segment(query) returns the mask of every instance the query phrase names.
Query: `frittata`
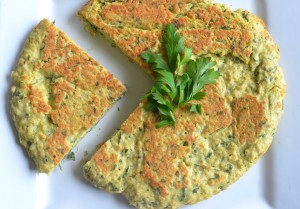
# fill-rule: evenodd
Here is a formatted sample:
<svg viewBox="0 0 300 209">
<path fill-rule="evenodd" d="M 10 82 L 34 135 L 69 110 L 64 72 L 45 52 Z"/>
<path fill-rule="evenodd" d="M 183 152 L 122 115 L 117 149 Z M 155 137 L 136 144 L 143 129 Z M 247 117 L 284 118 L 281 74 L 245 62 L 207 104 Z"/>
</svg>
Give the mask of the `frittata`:
<svg viewBox="0 0 300 209">
<path fill-rule="evenodd" d="M 94 186 L 113 193 L 122 193 L 136 208 L 177 208 L 183 205 L 196 203 L 222 191 L 237 180 L 266 152 L 272 141 L 283 110 L 283 101 L 285 94 L 285 83 L 282 71 L 278 66 L 279 50 L 266 29 L 262 20 L 247 11 L 239 10 L 233 11 L 225 5 L 203 0 L 159 0 L 119 1 L 91 0 L 77 13 L 90 32 L 102 34 L 112 43 L 118 47 L 132 60 L 138 64 L 154 78 L 155 75 L 148 65 L 142 61 L 141 52 L 148 51 L 163 54 L 162 45 L 162 31 L 168 23 L 174 23 L 185 40 L 185 45 L 193 49 L 194 55 L 208 57 L 217 62 L 217 68 L 221 75 L 216 84 L 205 87 L 207 94 L 201 102 L 203 112 L 199 115 L 191 113 L 184 107 L 175 110 L 176 125 L 156 128 L 157 115 L 147 109 L 144 100 L 110 139 L 104 143 L 94 155 L 84 166 L 84 175 Z"/>
<path fill-rule="evenodd" d="M 36 26 L 29 36 L 25 44 L 16 68 L 12 73 L 13 85 L 12 87 L 11 114 L 19 135 L 20 142 L 37 165 L 38 171 L 48 173 L 61 162 L 64 157 L 72 148 L 95 124 L 100 118 L 117 99 L 121 97 L 126 88 L 111 74 L 80 48 L 52 23 L 48 20 L 44 19 Z"/>
</svg>

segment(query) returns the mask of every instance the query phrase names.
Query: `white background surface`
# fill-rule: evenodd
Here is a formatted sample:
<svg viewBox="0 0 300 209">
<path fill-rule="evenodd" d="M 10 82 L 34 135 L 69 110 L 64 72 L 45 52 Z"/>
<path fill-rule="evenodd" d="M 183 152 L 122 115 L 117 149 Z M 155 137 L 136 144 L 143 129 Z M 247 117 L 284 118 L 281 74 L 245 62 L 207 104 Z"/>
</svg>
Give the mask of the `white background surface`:
<svg viewBox="0 0 300 209">
<path fill-rule="evenodd" d="M 11 0 L 0 0 L 0 166 L 0 209 L 7 209 L 47 209 L 66 209 L 131 208 L 125 199 L 119 195 L 112 195 L 94 188 L 83 179 L 81 170 L 82 166 L 81 161 L 86 150 L 91 155 L 96 149 L 96 145 L 108 139 L 138 104 L 140 97 L 151 87 L 152 82 L 144 72 L 137 66 L 129 62 L 118 49 L 111 47 L 106 41 L 99 37 L 92 37 L 85 30 L 75 14 L 87 0 L 29 0 L 25 1 Z M 10 73 L 14 68 L 18 59 L 19 53 L 27 36 L 36 24 L 45 17 L 56 21 L 56 25 L 60 28 L 80 46 L 128 86 L 128 91 L 123 99 L 116 103 L 113 107 L 90 133 L 73 149 L 76 159 L 75 161 L 66 160 L 61 164 L 62 170 L 56 168 L 49 176 L 42 174 L 37 174 L 35 167 L 19 144 L 16 132 L 9 114 L 10 89 L 11 83 Z M 248 9 L 261 17 L 265 22 L 276 43 L 280 46 L 281 52 L 280 65 L 283 69 L 287 85 L 287 93 L 285 101 L 285 112 L 283 116 L 273 143 L 267 154 L 238 181 L 223 192 L 207 200 L 191 206 L 182 207 L 188 209 L 192 208 L 213 209 L 300 209 L 299 199 L 300 195 L 300 96 L 300 71 L 299 67 L 300 55 L 300 11 L 300 2 L 296 0 L 246 0 L 242 1 L 234 0 L 218 0 L 230 5 L 235 9 L 239 8 Z"/>
</svg>

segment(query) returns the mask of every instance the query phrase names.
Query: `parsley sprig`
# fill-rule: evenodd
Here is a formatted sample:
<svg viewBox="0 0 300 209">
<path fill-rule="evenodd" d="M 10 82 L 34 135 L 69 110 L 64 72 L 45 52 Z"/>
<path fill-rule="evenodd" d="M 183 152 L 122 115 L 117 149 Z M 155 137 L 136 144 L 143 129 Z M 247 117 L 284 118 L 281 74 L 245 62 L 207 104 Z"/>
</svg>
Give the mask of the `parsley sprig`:
<svg viewBox="0 0 300 209">
<path fill-rule="evenodd" d="M 166 55 L 166 60 L 159 54 L 148 51 L 142 53 L 142 57 L 145 61 L 147 63 L 152 65 L 152 69 L 157 73 L 155 83 L 151 89 L 142 99 L 147 99 L 147 108 L 157 113 L 159 117 L 156 126 L 158 128 L 168 125 L 175 125 L 176 120 L 174 114 L 174 110 L 179 107 L 187 104 L 191 105 L 190 112 L 201 114 L 201 104 L 190 104 L 190 101 L 202 99 L 206 94 L 204 87 L 207 84 L 213 84 L 220 75 L 220 73 L 212 68 L 217 64 L 209 58 L 201 57 L 192 60 L 192 49 L 184 47 L 184 40 L 173 24 L 168 24 L 164 32 L 162 38 L 162 42 Z"/>
</svg>

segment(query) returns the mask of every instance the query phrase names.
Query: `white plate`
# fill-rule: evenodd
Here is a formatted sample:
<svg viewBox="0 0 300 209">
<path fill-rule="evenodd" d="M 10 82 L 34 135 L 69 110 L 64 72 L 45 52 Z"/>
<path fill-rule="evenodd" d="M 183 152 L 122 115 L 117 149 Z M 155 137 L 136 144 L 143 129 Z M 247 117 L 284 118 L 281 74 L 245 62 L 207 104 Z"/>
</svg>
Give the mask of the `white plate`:
<svg viewBox="0 0 300 209">
<path fill-rule="evenodd" d="M 9 209 L 21 208 L 25 209 L 42 208 L 52 209 L 117 208 L 131 208 L 125 199 L 119 195 L 112 195 L 94 188 L 83 179 L 81 169 L 82 165 L 81 161 L 86 150 L 91 155 L 96 149 L 96 145 L 108 139 L 137 105 L 141 96 L 150 88 L 152 82 L 145 73 L 140 70 L 138 66 L 131 64 L 119 50 L 111 47 L 106 41 L 98 37 L 91 37 L 84 29 L 82 24 L 75 15 L 79 9 L 87 0 L 29 0 L 25 1 L 11 0 L 0 0 L 0 115 L 1 119 L 0 132 L 1 136 L 0 155 L 0 208 Z M 114 106 L 97 125 L 74 149 L 76 161 L 65 160 L 61 165 L 62 169 L 57 168 L 48 176 L 36 172 L 35 168 L 18 142 L 17 135 L 9 114 L 10 89 L 11 83 L 10 74 L 16 64 L 22 46 L 28 34 L 37 23 L 44 17 L 48 17 L 80 46 L 120 79 L 124 83 L 128 85 L 128 91 L 125 97 Z M 300 2 L 296 0 L 290 0 L 283 2 L 279 0 L 246 0 L 242 1 L 230 0 L 223 0 L 219 2 L 230 4 L 235 9 L 240 8 L 247 9 L 257 14 L 265 20 L 268 28 L 281 49 L 281 57 L 280 64 L 283 68 L 287 85 L 287 94 L 285 102 L 285 113 L 280 124 L 272 146 L 265 156 L 238 181 L 226 190 L 207 200 L 185 208 L 201 208 L 210 209 L 214 208 L 231 209 L 247 208 L 264 209 L 293 209 L 300 208 L 298 197 L 300 197 L 299 189 L 300 157 L 300 88 L 299 53 L 300 15 L 298 10 Z"/>
</svg>

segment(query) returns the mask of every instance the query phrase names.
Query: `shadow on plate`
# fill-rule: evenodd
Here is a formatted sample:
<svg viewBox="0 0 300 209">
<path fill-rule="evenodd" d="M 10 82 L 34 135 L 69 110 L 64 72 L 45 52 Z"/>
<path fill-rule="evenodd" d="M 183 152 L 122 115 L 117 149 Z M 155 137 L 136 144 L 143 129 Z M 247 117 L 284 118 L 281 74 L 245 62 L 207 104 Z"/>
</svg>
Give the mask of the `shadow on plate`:
<svg viewBox="0 0 300 209">
<path fill-rule="evenodd" d="M 275 192 L 274 172 L 274 146 L 271 145 L 264 158 L 264 166 L 263 179 L 265 187 L 263 189 L 263 194 L 266 200 L 270 206 L 274 207 L 275 201 L 274 190 Z M 255 7 L 255 12 L 265 23 L 267 27 L 268 25 L 268 9 L 267 1 L 265 0 L 256 0 L 254 1 Z M 273 144 L 275 142 L 274 138 L 273 140 Z"/>
<path fill-rule="evenodd" d="M 274 178 L 274 170 L 275 172 L 274 165 L 274 154 L 275 156 L 274 150 L 274 146 L 271 145 L 271 146 L 264 157 L 263 176 L 263 184 L 265 185 L 263 188 L 263 195 L 266 200 L 271 207 L 272 205 L 272 208 L 275 208 L 275 195 L 274 193 L 276 190 Z M 275 140 L 273 140 L 273 143 L 275 143 Z"/>
<path fill-rule="evenodd" d="M 120 194 L 114 194 L 114 198 L 116 201 L 117 202 L 125 206 L 125 205 L 127 206 L 126 209 L 133 209 L 136 207 L 134 207 L 130 205 L 129 205 L 128 201 L 125 197 Z"/>
<path fill-rule="evenodd" d="M 254 1 L 255 9 L 255 14 L 259 16 L 264 22 L 266 25 L 267 27 L 268 25 L 268 17 L 267 4 L 266 0 L 256 0 Z"/>
</svg>

